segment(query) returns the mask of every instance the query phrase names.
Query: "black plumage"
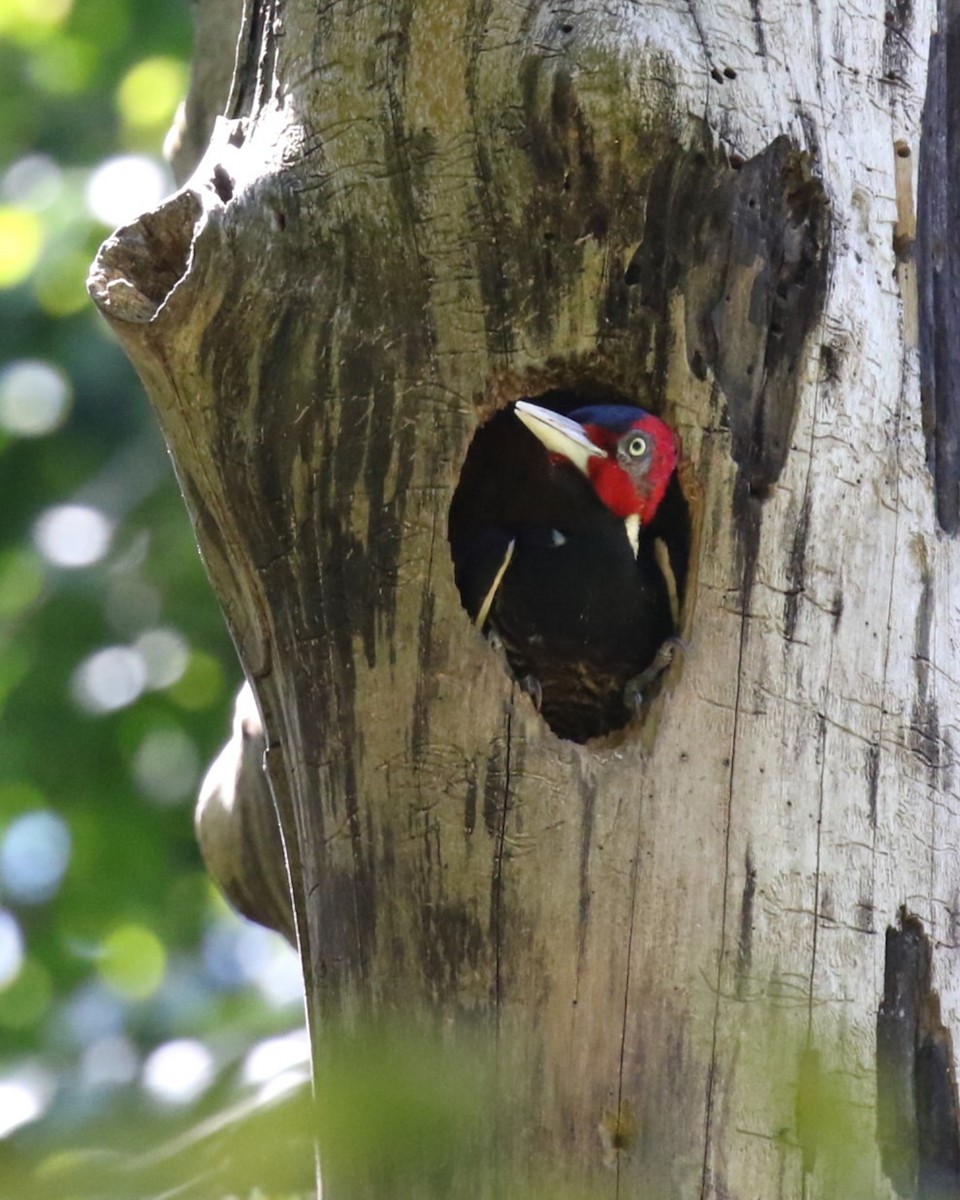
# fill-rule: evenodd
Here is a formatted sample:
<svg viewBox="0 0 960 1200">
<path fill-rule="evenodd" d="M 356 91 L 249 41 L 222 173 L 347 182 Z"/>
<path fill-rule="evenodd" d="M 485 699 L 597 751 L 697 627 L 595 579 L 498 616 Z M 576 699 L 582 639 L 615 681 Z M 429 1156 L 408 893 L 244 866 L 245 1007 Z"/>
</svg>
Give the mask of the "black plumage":
<svg viewBox="0 0 960 1200">
<path fill-rule="evenodd" d="M 643 527 L 635 516 L 630 524 L 599 497 L 595 479 L 545 446 L 508 411 L 479 431 L 451 510 L 450 537 L 459 591 L 470 616 L 501 641 L 512 673 L 530 693 L 550 727 L 561 736 L 580 743 L 623 727 L 636 710 L 637 690 L 655 673 L 659 650 L 676 634 L 676 611 L 685 569 L 670 561 L 687 548 L 683 537 L 671 537 L 672 521 L 657 520 L 657 511 L 648 512 Z M 611 412 L 622 425 L 630 412 L 646 418 L 640 410 L 617 408 L 575 410 L 570 417 L 600 419 Z M 667 495 L 672 503 L 655 506 L 671 514 L 680 491 L 671 465 Z"/>
</svg>

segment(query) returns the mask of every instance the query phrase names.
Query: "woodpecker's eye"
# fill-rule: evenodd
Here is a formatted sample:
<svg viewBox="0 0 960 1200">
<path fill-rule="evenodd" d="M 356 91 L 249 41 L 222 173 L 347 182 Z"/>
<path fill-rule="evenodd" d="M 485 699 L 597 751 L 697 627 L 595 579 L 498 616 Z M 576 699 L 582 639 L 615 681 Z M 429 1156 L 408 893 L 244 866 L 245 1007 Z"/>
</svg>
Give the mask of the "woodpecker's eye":
<svg viewBox="0 0 960 1200">
<path fill-rule="evenodd" d="M 627 446 L 627 451 L 631 458 L 640 458 L 646 453 L 648 444 L 646 437 L 639 435 L 635 435 L 629 439 Z"/>
</svg>

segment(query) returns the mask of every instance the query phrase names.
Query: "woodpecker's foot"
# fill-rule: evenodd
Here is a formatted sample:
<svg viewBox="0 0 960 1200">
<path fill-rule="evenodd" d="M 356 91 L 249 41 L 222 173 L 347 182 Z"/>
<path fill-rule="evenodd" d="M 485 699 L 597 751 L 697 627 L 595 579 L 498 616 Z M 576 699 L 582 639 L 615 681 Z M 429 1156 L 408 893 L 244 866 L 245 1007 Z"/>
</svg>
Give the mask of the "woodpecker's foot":
<svg viewBox="0 0 960 1200">
<path fill-rule="evenodd" d="M 530 697 L 537 712 L 540 713 L 542 705 L 542 687 L 539 679 L 532 675 L 526 675 L 519 681 L 521 689 Z"/>
<path fill-rule="evenodd" d="M 624 702 L 626 707 L 639 711 L 642 705 L 646 692 L 655 681 L 669 668 L 677 654 L 686 651 L 686 644 L 678 637 L 670 637 L 662 643 L 650 665 L 644 670 L 629 680 L 624 688 Z"/>
</svg>

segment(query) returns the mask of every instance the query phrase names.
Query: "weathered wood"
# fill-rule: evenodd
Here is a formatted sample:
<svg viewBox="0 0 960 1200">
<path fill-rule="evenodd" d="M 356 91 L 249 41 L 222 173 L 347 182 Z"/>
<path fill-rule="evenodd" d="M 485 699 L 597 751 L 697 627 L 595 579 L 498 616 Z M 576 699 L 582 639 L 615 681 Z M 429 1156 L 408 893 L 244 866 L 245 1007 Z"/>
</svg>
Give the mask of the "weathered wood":
<svg viewBox="0 0 960 1200">
<path fill-rule="evenodd" d="M 243 54 L 245 114 L 217 127 L 206 157 L 182 195 L 105 244 L 91 286 L 143 376 L 169 441 L 208 568 L 262 705 L 285 842 L 302 863 L 296 914 L 312 1016 L 393 1013 L 446 1028 L 486 1021 L 497 1033 L 503 1162 L 513 1142 L 585 1194 L 729 1197 L 884 1195 L 925 1174 L 876 1151 L 877 1025 L 884 996 L 885 931 L 903 909 L 924 928 L 943 1031 L 958 1025 L 957 737 L 960 548 L 938 528 L 919 405 L 916 274 L 904 267 L 926 81 L 926 53 L 937 12 L 930 0 L 883 9 L 755 4 L 411 0 L 407 3 L 253 4 L 257 53 Z M 606 386 L 632 393 L 676 425 L 701 496 L 685 635 L 689 645 L 640 727 L 583 748 L 553 737 L 461 612 L 446 540 L 448 508 L 474 429 L 491 409 L 554 386 Z M 953 1120 L 952 1075 L 939 1065 L 918 1102 Z M 519 1177 L 503 1165 L 498 1178 L 473 1168 L 470 1195 L 514 1195 Z"/>
</svg>

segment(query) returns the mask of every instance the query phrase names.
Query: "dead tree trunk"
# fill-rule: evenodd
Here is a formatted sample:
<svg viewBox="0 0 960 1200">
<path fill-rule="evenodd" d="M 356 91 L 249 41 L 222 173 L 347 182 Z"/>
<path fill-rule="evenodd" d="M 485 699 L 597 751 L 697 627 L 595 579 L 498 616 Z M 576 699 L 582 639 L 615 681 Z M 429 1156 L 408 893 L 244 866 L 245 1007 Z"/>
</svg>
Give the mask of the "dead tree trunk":
<svg viewBox="0 0 960 1200">
<path fill-rule="evenodd" d="M 247 0 L 226 120 L 205 128 L 218 89 L 199 80 L 186 145 L 210 144 L 184 190 L 104 245 L 90 287 L 139 369 L 164 428 L 208 569 L 264 712 L 270 774 L 294 871 L 298 930 L 312 1018 L 398 1014 L 417 1027 L 496 1030 L 498 1143 L 451 1195 L 519 1195 L 518 1161 L 574 1187 L 570 1195 L 688 1197 L 957 1195 L 960 1165 L 950 1032 L 960 1023 L 957 725 L 960 706 L 958 587 L 957 216 L 960 11 L 952 0 L 867 7 L 674 0 L 642 2 Z M 478 423 L 512 400 L 558 388 L 634 396 L 681 431 L 695 538 L 683 620 L 687 650 L 640 721 L 616 736 L 581 747 L 553 736 L 460 609 L 447 538 L 449 506 Z M 356 1179 L 333 1198 L 367 1194 Z M 201 0 L 201 13 L 239 7 Z"/>
</svg>

